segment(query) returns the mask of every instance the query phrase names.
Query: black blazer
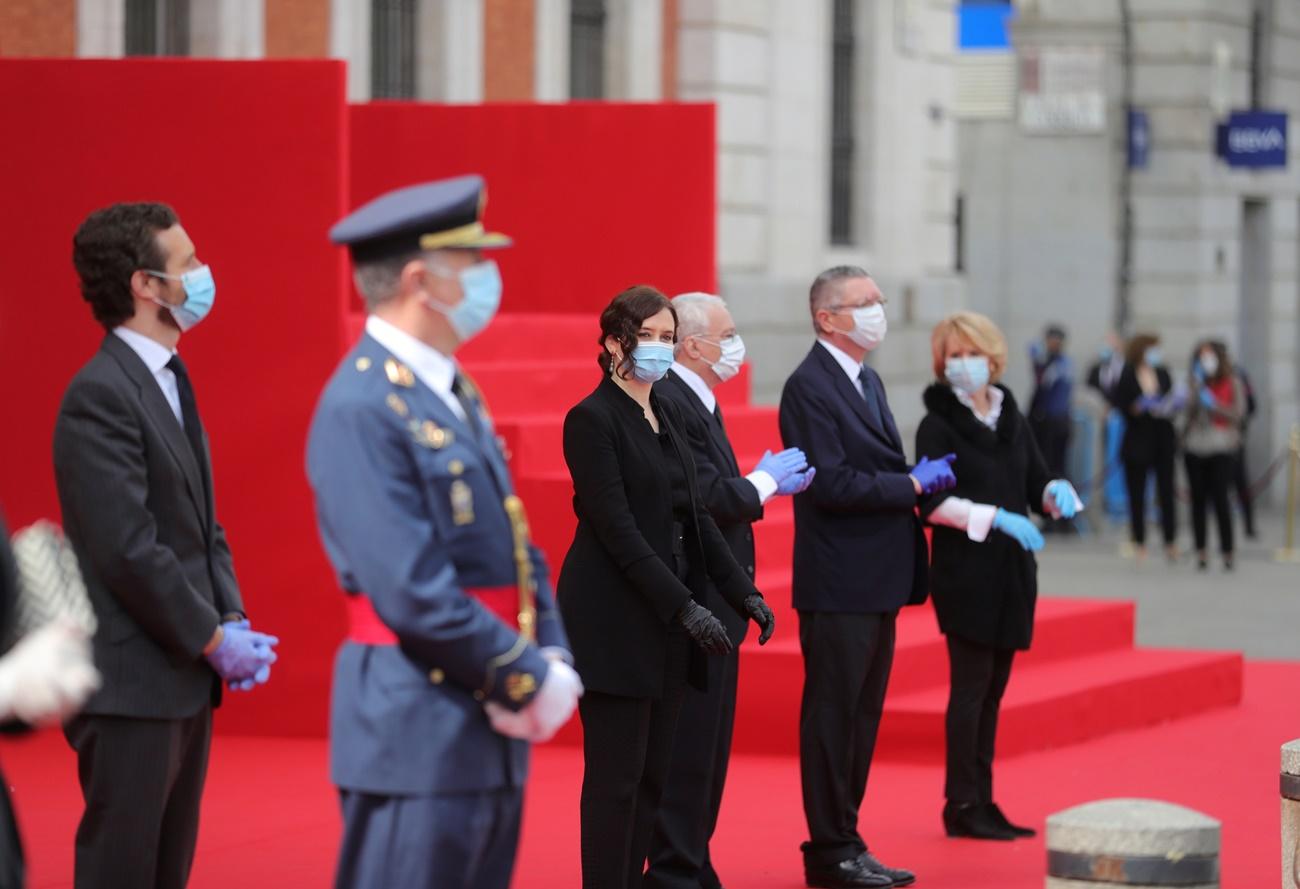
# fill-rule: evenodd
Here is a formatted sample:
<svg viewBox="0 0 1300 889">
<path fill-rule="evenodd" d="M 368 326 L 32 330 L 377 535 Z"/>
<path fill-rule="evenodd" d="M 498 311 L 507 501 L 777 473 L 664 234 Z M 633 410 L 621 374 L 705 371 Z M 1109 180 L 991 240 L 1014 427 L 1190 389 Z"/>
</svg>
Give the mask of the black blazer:
<svg viewBox="0 0 1300 889">
<path fill-rule="evenodd" d="M 738 614 L 746 597 L 757 592 L 747 573 L 738 566 L 699 494 L 695 468 L 676 407 L 652 392 L 651 404 L 685 468 L 694 518 L 686 536 L 691 573 L 684 585 L 673 569 L 672 497 L 661 446 L 638 403 L 606 376 L 594 392 L 569 411 L 564 422 L 563 448 L 573 483 L 577 530 L 558 577 L 557 597 L 578 670 L 588 690 L 641 698 L 662 696 L 668 635 L 677 611 L 691 598 L 705 606 L 709 581 Z M 707 664 L 694 646 L 690 680 L 702 688 Z"/>
<path fill-rule="evenodd" d="M 1112 399 L 1114 406 L 1122 412 L 1125 422 L 1125 429 L 1121 447 L 1121 458 L 1125 461 L 1147 463 L 1161 459 L 1173 459 L 1177 446 L 1177 437 L 1174 425 L 1170 418 L 1158 416 L 1146 411 L 1135 413 L 1137 402 L 1143 395 L 1135 367 L 1126 364 L 1116 384 Z M 1156 367 L 1160 396 L 1167 396 L 1173 388 L 1171 374 L 1163 367 Z"/>
<path fill-rule="evenodd" d="M 866 368 L 867 385 L 872 386 L 882 413 L 883 426 L 869 417 L 866 400 L 825 347 L 817 342 L 785 384 L 780 403 L 780 428 L 784 446 L 800 446 L 817 472 L 810 489 L 794 497 L 795 525 L 793 603 L 798 610 L 856 613 L 893 613 L 904 605 L 924 603 L 927 594 L 928 552 L 921 522 L 916 514 L 917 498 L 902 445 L 879 375 Z"/>
<path fill-rule="evenodd" d="M 195 714 L 207 701 L 219 702 L 221 684 L 201 654 L 223 616 L 244 610 L 224 532 L 207 491 L 212 490 L 210 462 L 197 460 L 159 385 L 139 356 L 116 335 L 107 335 L 98 351 L 70 382 L 58 413 L 54 434 L 54 468 L 65 533 L 77 553 L 99 627 L 92 644 L 104 685 L 83 708 L 85 713 L 146 718 L 179 719 Z"/>
<path fill-rule="evenodd" d="M 933 529 L 930 588 L 942 632 L 987 646 L 1005 649 L 1027 649 L 1031 643 L 1037 594 L 1035 557 L 1002 532 L 992 529 L 984 542 L 971 541 L 965 531 L 937 525 Z M 1052 477 L 1010 390 L 998 385 L 1005 398 L 996 431 L 984 426 L 945 384 L 934 384 L 923 393 L 927 411 L 916 434 L 916 453 L 933 459 L 956 452 L 957 487 L 929 498 L 921 510 L 926 517 L 948 497 L 958 497 L 1025 515 L 1031 510 L 1043 514 L 1042 497 Z"/>
<path fill-rule="evenodd" d="M 755 576 L 755 548 L 752 524 L 763 517 L 764 510 L 756 488 L 741 472 L 722 420 L 707 410 L 698 396 L 682 378 L 671 370 L 653 389 L 661 399 L 675 405 L 682 422 L 682 428 L 694 459 L 699 493 L 737 562 L 753 580 Z M 705 603 L 723 622 L 733 643 L 738 646 L 743 642 L 749 625 L 748 619 L 724 604 L 711 582 Z"/>
</svg>

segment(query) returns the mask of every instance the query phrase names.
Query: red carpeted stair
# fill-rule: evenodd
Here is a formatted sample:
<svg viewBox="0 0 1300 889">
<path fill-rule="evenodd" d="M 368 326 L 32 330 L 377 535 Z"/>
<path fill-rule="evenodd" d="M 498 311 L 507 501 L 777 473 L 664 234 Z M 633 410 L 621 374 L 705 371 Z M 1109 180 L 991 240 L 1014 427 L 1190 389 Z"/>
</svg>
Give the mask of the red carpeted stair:
<svg viewBox="0 0 1300 889">
<path fill-rule="evenodd" d="M 1131 603 L 1044 599 L 1040 603 L 1034 648 L 1018 660 L 1004 704 L 999 735 L 999 752 L 1009 754 L 1054 747 L 1239 702 L 1241 693 L 1241 658 L 1234 654 L 1135 649 L 1133 645 L 1134 611 Z M 596 386 L 597 317 L 515 314 L 503 316 L 461 353 L 462 362 L 484 392 L 509 452 L 518 488 L 527 505 L 535 537 L 557 572 L 573 534 L 572 490 L 561 449 L 564 412 Z M 758 582 L 778 616 L 778 631 L 767 647 L 747 642 L 742 657 L 736 749 L 745 753 L 795 754 L 802 671 L 790 580 L 794 522 L 789 500 L 776 498 L 757 527 Z M 897 651 L 878 755 L 895 759 L 932 761 L 942 756 L 947 684 L 947 654 L 930 606 L 905 609 L 900 616 Z M 716 392 L 743 469 L 752 466 L 766 449 L 781 447 L 775 408 L 750 405 L 748 369 Z M 581 737 L 575 724 L 559 740 L 571 743 Z M 551 362 L 522 355 L 561 355 Z"/>
</svg>

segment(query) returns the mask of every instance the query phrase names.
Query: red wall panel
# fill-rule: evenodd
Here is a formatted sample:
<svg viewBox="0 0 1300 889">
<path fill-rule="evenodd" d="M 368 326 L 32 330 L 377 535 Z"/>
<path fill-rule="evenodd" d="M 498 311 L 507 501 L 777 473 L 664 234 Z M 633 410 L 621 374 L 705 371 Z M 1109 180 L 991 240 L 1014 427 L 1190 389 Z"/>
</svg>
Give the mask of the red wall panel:
<svg viewBox="0 0 1300 889">
<path fill-rule="evenodd" d="M 488 181 L 487 223 L 515 238 L 515 247 L 497 254 L 505 283 L 503 311 L 596 313 L 619 291 L 634 283 L 651 283 L 668 293 L 715 289 L 714 106 L 696 104 L 627 104 L 603 103 L 447 105 L 381 102 L 351 107 L 351 204 L 355 207 L 394 187 L 463 173 L 480 172 Z"/>
<path fill-rule="evenodd" d="M 49 454 L 53 422 L 65 383 L 96 349 L 102 333 L 79 294 L 70 259 L 72 234 L 90 210 L 118 201 L 157 200 L 172 204 L 215 276 L 219 292 L 213 315 L 181 342 L 211 439 L 219 516 L 227 528 L 248 607 L 257 625 L 281 635 L 283 655 L 272 683 L 252 694 L 229 696 L 217 722 L 225 730 L 318 734 L 324 731 L 329 662 L 342 627 L 336 586 L 318 544 L 303 461 L 306 427 L 319 390 L 338 359 L 344 272 L 340 254 L 326 240 L 327 227 L 344 211 L 346 138 L 343 66 L 336 62 L 78 61 L 14 61 L 0 61 L 0 114 L 6 134 L 0 147 L 0 372 L 5 394 L 0 499 L 12 526 L 58 513 Z"/>
</svg>

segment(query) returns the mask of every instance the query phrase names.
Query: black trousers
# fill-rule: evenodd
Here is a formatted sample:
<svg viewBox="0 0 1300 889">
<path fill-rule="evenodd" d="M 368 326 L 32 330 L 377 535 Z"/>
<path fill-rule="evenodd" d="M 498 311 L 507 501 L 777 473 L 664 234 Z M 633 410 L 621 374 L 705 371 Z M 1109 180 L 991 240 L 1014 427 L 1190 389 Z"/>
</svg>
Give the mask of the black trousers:
<svg viewBox="0 0 1300 889">
<path fill-rule="evenodd" d="M 1230 500 L 1235 454 L 1228 453 L 1203 456 L 1186 453 L 1184 459 L 1191 495 L 1191 514 L 1195 544 L 1197 551 L 1206 551 L 1208 541 L 1207 510 L 1209 503 L 1213 503 L 1217 522 L 1220 551 L 1225 554 L 1233 554 L 1234 548 L 1232 513 Z"/>
<path fill-rule="evenodd" d="M 634 698 L 588 691 L 578 703 L 584 734 L 584 775 L 580 801 L 582 885 L 585 889 L 639 889 L 670 762 L 677 720 L 686 686 L 691 643 L 684 633 L 670 633 L 662 698 Z"/>
<path fill-rule="evenodd" d="M 1236 454 L 1233 470 L 1233 483 L 1240 506 L 1245 531 L 1248 536 L 1253 536 L 1255 532 L 1254 512 L 1246 461 L 1246 450 L 1244 444 Z"/>
<path fill-rule="evenodd" d="M 65 727 L 65 735 L 78 756 L 78 770 L 85 808 L 75 839 L 75 889 L 182 889 L 187 885 L 197 841 L 201 798 L 208 764 L 212 725 L 212 708 L 207 705 L 195 716 L 180 720 L 159 720 L 94 715 L 77 717 Z"/>
<path fill-rule="evenodd" d="M 728 655 L 708 658 L 708 684 L 706 692 L 687 687 L 678 721 L 669 771 L 649 851 L 649 866 L 642 883 L 643 889 L 718 889 L 721 884 L 711 862 L 708 845 L 716 827 L 730 755 L 735 717 L 739 659 L 739 649 Z"/>
<path fill-rule="evenodd" d="M 802 847 L 805 863 L 816 866 L 833 864 L 856 856 L 868 847 L 857 830 L 859 810 L 864 797 L 894 654 L 896 614 L 853 614 L 799 611 L 799 630 L 805 673 L 800 719 L 800 761 L 803 802 L 810 838 Z"/>
<path fill-rule="evenodd" d="M 1124 470 L 1130 515 L 1131 540 L 1136 544 L 1145 545 L 1146 523 L 1145 512 L 1147 480 L 1151 471 L 1155 473 L 1162 532 L 1165 545 L 1173 545 L 1176 539 L 1176 517 L 1174 499 L 1174 458 L 1172 454 L 1162 454 L 1151 460 L 1125 459 Z"/>
<path fill-rule="evenodd" d="M 26 885 L 24 856 L 16 820 L 3 774 L 0 774 L 0 889 L 22 889 Z"/>
<path fill-rule="evenodd" d="M 1015 650 L 989 647 L 948 634 L 946 638 L 950 665 L 950 693 L 946 716 L 946 766 L 945 797 L 954 804 L 993 802 L 992 773 L 999 709 L 1010 676 Z"/>
<path fill-rule="evenodd" d="M 1039 417 L 1031 420 L 1031 429 L 1049 470 L 1053 478 L 1065 478 L 1067 473 L 1067 458 L 1072 429 L 1070 417 Z"/>
</svg>

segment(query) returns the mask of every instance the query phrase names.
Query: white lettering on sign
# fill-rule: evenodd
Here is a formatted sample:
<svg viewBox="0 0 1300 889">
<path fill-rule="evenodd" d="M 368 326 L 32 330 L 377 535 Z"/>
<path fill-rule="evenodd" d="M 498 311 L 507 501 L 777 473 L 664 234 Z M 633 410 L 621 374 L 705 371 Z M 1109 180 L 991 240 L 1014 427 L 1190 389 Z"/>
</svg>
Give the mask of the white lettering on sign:
<svg viewBox="0 0 1300 889">
<path fill-rule="evenodd" d="M 1275 151 L 1285 148 L 1285 137 L 1278 127 L 1270 127 L 1265 129 L 1252 128 L 1248 129 L 1230 129 L 1228 135 L 1229 150 L 1234 153 L 1247 154 Z"/>
</svg>

